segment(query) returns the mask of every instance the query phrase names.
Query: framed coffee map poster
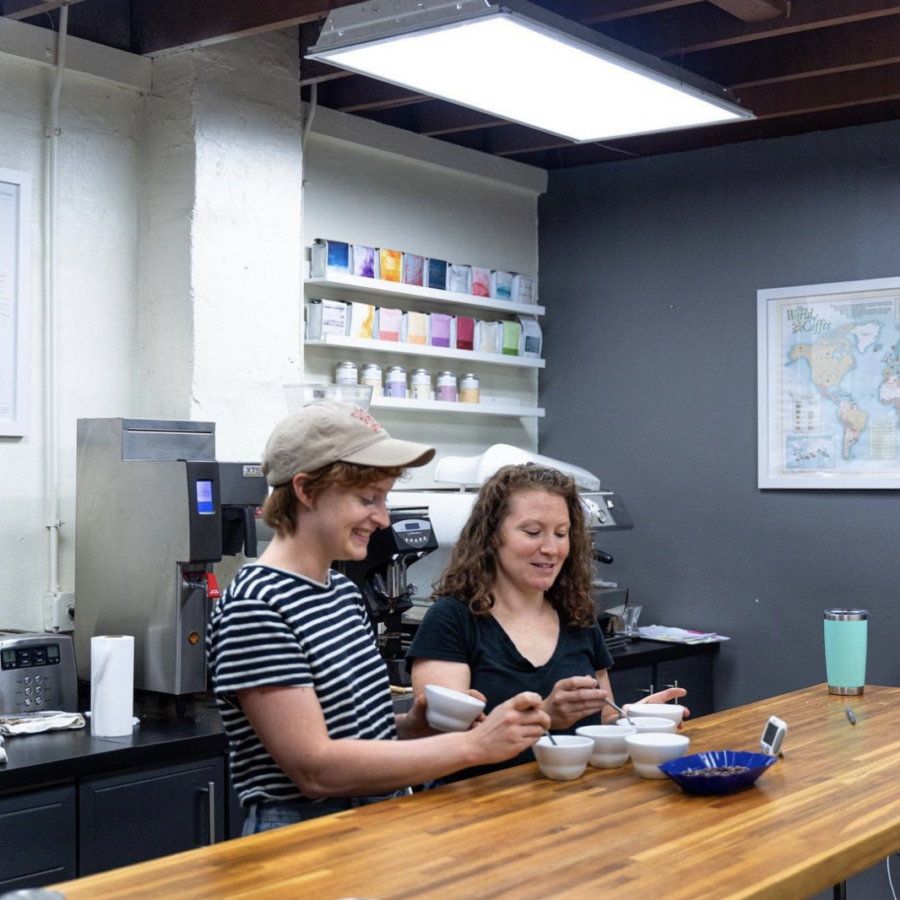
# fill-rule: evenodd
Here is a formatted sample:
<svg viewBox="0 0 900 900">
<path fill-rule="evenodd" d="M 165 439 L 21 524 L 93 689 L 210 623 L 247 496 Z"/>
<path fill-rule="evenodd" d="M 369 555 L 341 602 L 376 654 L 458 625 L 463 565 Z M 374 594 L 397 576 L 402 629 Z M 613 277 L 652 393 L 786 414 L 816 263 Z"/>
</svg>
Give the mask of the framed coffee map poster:
<svg viewBox="0 0 900 900">
<path fill-rule="evenodd" d="M 29 280 L 29 219 L 31 207 L 31 182 L 29 174 L 0 168 L 0 437 L 23 437 L 27 432 L 27 403 Z"/>
<path fill-rule="evenodd" d="M 759 488 L 900 488 L 900 277 L 761 290 L 757 292 L 758 324 Z"/>
</svg>

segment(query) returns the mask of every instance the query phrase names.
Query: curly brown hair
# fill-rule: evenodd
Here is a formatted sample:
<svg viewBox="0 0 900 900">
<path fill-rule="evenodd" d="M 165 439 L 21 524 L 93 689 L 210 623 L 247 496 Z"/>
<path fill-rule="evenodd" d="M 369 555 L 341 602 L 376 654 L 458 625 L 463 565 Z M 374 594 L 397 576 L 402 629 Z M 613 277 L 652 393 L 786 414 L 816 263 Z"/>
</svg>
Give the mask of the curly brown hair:
<svg viewBox="0 0 900 900">
<path fill-rule="evenodd" d="M 497 550 L 501 526 L 508 514 L 513 496 L 524 491 L 541 491 L 562 497 L 566 503 L 570 518 L 569 553 L 554 583 L 545 595 L 566 625 L 586 627 L 594 623 L 596 612 L 591 596 L 591 581 L 589 557 L 590 545 L 583 509 L 574 480 L 556 469 L 530 464 L 503 466 L 481 487 L 468 520 L 462 529 L 448 564 L 437 585 L 433 597 L 448 595 L 457 597 L 466 603 L 473 614 L 483 617 L 489 615 L 495 601 L 493 590 L 497 573 Z"/>
<path fill-rule="evenodd" d="M 339 461 L 327 465 L 308 474 L 304 482 L 304 491 L 313 503 L 324 490 L 333 485 L 349 488 L 367 487 L 375 484 L 385 478 L 398 478 L 405 472 L 403 467 L 383 467 L 365 466 Z M 263 508 L 264 519 L 267 525 L 275 529 L 284 537 L 292 536 L 296 531 L 298 502 L 292 481 L 274 488 L 266 499 Z"/>
</svg>

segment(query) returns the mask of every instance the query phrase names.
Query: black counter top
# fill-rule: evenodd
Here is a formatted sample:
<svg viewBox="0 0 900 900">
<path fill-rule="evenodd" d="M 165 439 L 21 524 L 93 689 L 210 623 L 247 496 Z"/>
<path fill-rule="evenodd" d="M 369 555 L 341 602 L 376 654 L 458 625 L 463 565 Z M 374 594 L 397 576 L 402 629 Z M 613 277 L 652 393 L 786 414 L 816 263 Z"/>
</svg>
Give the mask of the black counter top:
<svg viewBox="0 0 900 900">
<path fill-rule="evenodd" d="M 89 720 L 84 728 L 4 737 L 4 747 L 8 755 L 8 762 L 0 765 L 0 792 L 66 781 L 128 767 L 223 754 L 227 745 L 219 713 L 211 696 L 200 695 L 186 702 L 183 716 L 176 715 L 174 698 L 138 693 L 135 698 L 135 713 L 140 722 L 129 735 L 121 737 L 92 737 Z"/>
<path fill-rule="evenodd" d="M 621 649 L 611 651 L 616 669 L 631 668 L 640 665 L 649 665 L 668 660 L 682 658 L 695 655 L 712 655 L 719 647 L 719 643 L 688 644 L 654 641 L 640 639 L 636 641 L 626 643 Z"/>
</svg>

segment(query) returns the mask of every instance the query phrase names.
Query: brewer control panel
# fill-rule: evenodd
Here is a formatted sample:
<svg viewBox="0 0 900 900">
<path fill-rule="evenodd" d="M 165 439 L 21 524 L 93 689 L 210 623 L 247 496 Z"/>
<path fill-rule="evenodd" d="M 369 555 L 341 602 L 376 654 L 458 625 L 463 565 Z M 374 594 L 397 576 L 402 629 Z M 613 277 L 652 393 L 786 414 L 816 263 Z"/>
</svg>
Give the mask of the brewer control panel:
<svg viewBox="0 0 900 900">
<path fill-rule="evenodd" d="M 70 636 L 0 631 L 0 714 L 7 715 L 46 710 L 77 711 L 77 682 L 72 642 Z"/>
</svg>

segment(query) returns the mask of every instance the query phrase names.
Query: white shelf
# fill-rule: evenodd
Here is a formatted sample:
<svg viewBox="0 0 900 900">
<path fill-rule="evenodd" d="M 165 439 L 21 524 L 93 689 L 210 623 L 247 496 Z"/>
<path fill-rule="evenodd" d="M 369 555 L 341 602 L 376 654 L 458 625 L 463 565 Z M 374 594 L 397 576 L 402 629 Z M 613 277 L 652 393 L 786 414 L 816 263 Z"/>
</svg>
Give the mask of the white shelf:
<svg viewBox="0 0 900 900">
<path fill-rule="evenodd" d="M 321 340 L 306 340 L 304 346 L 311 347 L 343 348 L 363 351 L 458 360 L 466 362 L 525 368 L 545 368 L 545 360 L 533 358 L 462 350 L 399 342 L 347 337 L 336 335 L 327 335 Z"/>
<path fill-rule="evenodd" d="M 306 288 L 317 288 L 351 290 L 358 293 L 382 295 L 452 306 L 460 306 L 476 310 L 488 310 L 513 314 L 540 316 L 545 315 L 545 308 L 539 305 L 500 300 L 493 298 L 487 298 L 419 286 L 368 278 L 346 274 L 333 274 L 326 278 L 307 278 L 304 283 Z"/>
<path fill-rule="evenodd" d="M 402 412 L 435 412 L 452 415 L 480 415 L 521 418 L 544 418 L 545 412 L 544 408 L 524 407 L 514 404 L 506 404 L 498 402 L 468 403 L 441 401 L 427 401 L 408 399 L 381 397 L 371 399 L 370 408 L 374 408 Z"/>
</svg>

